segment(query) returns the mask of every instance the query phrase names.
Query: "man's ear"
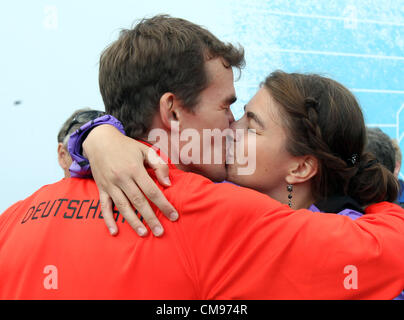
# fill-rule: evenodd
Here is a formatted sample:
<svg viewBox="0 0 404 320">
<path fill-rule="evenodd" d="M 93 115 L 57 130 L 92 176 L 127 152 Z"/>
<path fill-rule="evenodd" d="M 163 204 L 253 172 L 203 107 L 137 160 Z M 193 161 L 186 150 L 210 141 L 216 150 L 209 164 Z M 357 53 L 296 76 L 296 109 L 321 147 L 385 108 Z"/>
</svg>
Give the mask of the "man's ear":
<svg viewBox="0 0 404 320">
<path fill-rule="evenodd" d="M 63 143 L 58 143 L 57 151 L 58 155 L 58 162 L 60 166 L 63 170 L 65 170 L 69 168 L 68 164 L 66 160 L 68 152 L 65 147 Z"/>
<path fill-rule="evenodd" d="M 163 124 L 166 128 L 173 129 L 173 124 L 179 124 L 181 116 L 181 106 L 179 101 L 173 93 L 168 92 L 163 94 L 160 100 L 160 114 L 161 120 Z"/>
<path fill-rule="evenodd" d="M 296 157 L 293 161 L 288 171 L 288 174 L 285 179 L 287 183 L 293 185 L 305 182 L 309 180 L 318 173 L 318 159 L 313 156 L 309 155 L 305 156 Z"/>
</svg>

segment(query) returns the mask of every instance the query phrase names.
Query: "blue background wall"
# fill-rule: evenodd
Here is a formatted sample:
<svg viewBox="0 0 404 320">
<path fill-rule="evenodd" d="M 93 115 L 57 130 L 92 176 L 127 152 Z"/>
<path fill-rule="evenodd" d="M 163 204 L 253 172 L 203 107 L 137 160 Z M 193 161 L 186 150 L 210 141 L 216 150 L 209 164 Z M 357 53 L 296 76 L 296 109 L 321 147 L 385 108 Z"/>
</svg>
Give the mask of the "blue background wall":
<svg viewBox="0 0 404 320">
<path fill-rule="evenodd" d="M 400 147 L 404 147 L 404 0 L 328 0 L 266 1 L 258 0 L 240 1 L 232 0 L 195 2 L 187 1 L 133 1 L 125 0 L 105 1 L 85 0 L 11 1 L 1 0 L 0 5 L 0 104 L 2 115 L 0 130 L 1 147 L 0 168 L 0 213 L 15 201 L 26 197 L 42 185 L 62 179 L 62 172 L 57 163 L 56 146 L 56 135 L 64 120 L 77 108 L 86 106 L 103 109 L 97 81 L 99 53 L 118 36 L 119 28 L 129 28 L 135 20 L 160 13 L 166 13 L 204 25 L 221 39 L 243 45 L 246 51 L 247 66 L 235 86 L 239 99 L 233 108 L 236 118 L 241 116 L 243 105 L 253 96 L 259 84 L 267 74 L 276 69 L 299 72 L 316 72 L 336 79 L 352 90 L 359 99 L 368 125 L 381 127 L 386 133 L 400 141 Z"/>
</svg>

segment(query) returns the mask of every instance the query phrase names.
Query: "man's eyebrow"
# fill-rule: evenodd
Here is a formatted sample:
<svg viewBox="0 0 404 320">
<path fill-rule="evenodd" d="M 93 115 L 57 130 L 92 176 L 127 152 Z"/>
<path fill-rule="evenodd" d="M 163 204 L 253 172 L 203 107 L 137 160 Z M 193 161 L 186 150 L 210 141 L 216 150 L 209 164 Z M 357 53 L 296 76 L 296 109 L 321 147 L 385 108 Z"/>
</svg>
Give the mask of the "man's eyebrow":
<svg viewBox="0 0 404 320">
<path fill-rule="evenodd" d="M 262 129 L 265 129 L 265 125 L 263 123 L 256 114 L 250 111 L 246 111 L 246 115 L 248 119 L 254 120 Z"/>
</svg>

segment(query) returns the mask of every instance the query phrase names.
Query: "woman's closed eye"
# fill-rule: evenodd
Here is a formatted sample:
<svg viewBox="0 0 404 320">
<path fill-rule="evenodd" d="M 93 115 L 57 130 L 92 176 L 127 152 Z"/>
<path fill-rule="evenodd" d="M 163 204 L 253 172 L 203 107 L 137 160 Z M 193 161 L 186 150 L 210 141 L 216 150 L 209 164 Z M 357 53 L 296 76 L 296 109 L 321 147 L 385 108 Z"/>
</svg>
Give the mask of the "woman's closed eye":
<svg viewBox="0 0 404 320">
<path fill-rule="evenodd" d="M 257 134 L 257 130 L 253 128 L 252 129 L 249 125 L 248 127 L 247 130 L 249 133 Z"/>
</svg>

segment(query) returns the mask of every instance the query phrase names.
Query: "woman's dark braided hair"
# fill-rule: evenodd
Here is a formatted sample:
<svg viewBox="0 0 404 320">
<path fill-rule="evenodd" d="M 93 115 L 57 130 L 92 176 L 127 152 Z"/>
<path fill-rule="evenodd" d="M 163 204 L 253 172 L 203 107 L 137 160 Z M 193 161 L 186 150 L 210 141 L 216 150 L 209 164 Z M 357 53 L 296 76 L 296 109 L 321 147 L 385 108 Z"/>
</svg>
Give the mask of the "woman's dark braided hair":
<svg viewBox="0 0 404 320">
<path fill-rule="evenodd" d="M 321 201 L 333 195 L 350 196 L 363 206 L 382 201 L 388 201 L 392 202 L 397 198 L 398 190 L 398 181 L 390 171 L 378 162 L 372 154 L 364 151 L 366 143 L 366 129 L 362 112 L 357 100 L 349 90 L 339 83 L 331 79 L 315 74 L 286 73 L 282 71 L 275 71 L 267 77 L 263 85 L 281 106 L 280 113 L 288 136 L 286 148 L 293 156 L 311 155 L 317 158 L 319 162 L 317 174 L 312 178 L 312 191 L 315 201 Z"/>
</svg>

